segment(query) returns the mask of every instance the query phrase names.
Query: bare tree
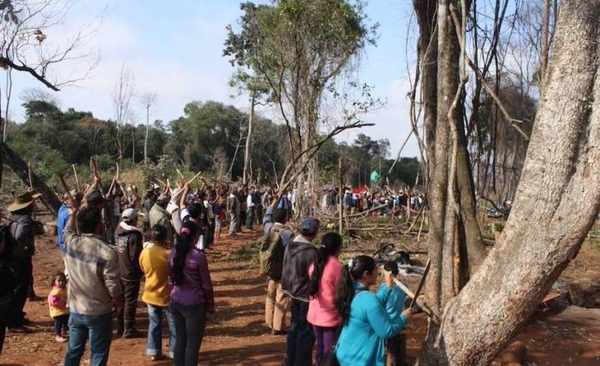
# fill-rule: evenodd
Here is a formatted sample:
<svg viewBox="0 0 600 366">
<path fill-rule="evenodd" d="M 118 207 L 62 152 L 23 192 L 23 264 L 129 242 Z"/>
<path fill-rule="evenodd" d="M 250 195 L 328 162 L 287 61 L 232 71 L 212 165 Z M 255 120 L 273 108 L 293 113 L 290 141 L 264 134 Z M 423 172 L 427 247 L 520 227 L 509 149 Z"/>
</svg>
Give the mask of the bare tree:
<svg viewBox="0 0 600 366">
<path fill-rule="evenodd" d="M 7 90 L 7 112 L 9 107 L 12 84 L 12 71 L 18 71 L 27 73 L 52 90 L 57 91 L 63 86 L 70 84 L 87 77 L 89 73 L 98 63 L 99 59 L 86 51 L 84 47 L 97 29 L 99 22 L 94 21 L 74 31 L 68 39 L 64 40 L 56 36 L 56 29 L 60 28 L 68 14 L 73 1 L 51 0 L 28 1 L 24 0 L 0 0 L 0 68 L 7 70 L 8 77 Z M 4 151 L 0 156 L 0 183 L 2 176 L 3 156 L 17 155 L 5 144 L 8 118 L 2 118 L 2 94 L 0 89 L 0 122 L 3 122 L 3 141 L 0 146 Z M 74 66 L 70 75 L 60 75 L 57 71 L 57 64 L 63 64 L 82 59 L 89 60 L 88 67 L 84 70 L 77 70 Z M 53 194 L 42 181 L 38 181 L 34 186 L 44 194 L 43 201 L 48 202 L 56 200 Z M 9 159 L 8 163 L 15 172 L 26 171 L 27 167 L 22 165 L 22 159 Z"/>
<path fill-rule="evenodd" d="M 131 100 L 135 93 L 135 85 L 133 76 L 125 63 L 123 63 L 117 80 L 115 84 L 111 95 L 113 103 L 114 115 L 117 131 L 115 142 L 117 153 L 117 160 L 120 162 L 123 158 L 123 151 L 122 130 L 126 123 L 130 121 L 132 117 Z"/>
<path fill-rule="evenodd" d="M 155 105 L 156 99 L 156 93 L 145 93 L 140 97 L 140 101 L 145 109 L 146 115 L 146 125 L 144 145 L 144 165 L 148 165 L 148 157 L 147 153 L 148 143 L 150 124 L 150 108 Z"/>
</svg>

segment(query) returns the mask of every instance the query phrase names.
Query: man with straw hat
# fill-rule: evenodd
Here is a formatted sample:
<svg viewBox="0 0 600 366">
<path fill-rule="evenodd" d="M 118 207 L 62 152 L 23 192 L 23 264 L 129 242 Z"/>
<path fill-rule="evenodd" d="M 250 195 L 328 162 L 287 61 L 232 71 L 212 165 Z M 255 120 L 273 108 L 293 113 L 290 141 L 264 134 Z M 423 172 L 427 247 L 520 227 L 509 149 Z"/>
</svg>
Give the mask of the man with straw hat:
<svg viewBox="0 0 600 366">
<path fill-rule="evenodd" d="M 28 333 L 32 331 L 24 325 L 28 322 L 23 311 L 28 295 L 32 299 L 35 295 L 32 290 L 33 282 L 33 276 L 32 257 L 35 252 L 34 236 L 32 215 L 35 205 L 35 200 L 42 195 L 32 190 L 29 190 L 16 196 L 13 203 L 6 208 L 11 214 L 10 234 L 15 242 L 18 249 L 14 252 L 14 259 L 19 275 L 23 283 L 14 297 L 14 301 L 10 306 L 9 313 L 7 317 L 9 331 L 16 333 Z"/>
</svg>

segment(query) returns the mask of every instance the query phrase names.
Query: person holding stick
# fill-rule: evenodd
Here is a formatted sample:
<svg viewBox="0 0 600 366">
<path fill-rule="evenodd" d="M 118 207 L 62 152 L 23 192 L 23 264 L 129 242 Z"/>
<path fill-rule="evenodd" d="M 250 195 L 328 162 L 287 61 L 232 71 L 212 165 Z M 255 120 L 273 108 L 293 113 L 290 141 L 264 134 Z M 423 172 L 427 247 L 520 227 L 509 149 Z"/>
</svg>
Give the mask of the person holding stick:
<svg viewBox="0 0 600 366">
<path fill-rule="evenodd" d="M 384 340 L 392 337 L 400 332 L 406 325 L 412 314 L 411 308 L 404 310 L 398 319 L 391 319 L 384 306 L 382 297 L 388 297 L 392 291 L 399 291 L 394 284 L 392 271 L 384 271 L 385 283 L 382 290 L 376 295 L 367 290 L 377 282 L 378 276 L 378 270 L 373 257 L 361 255 L 353 259 L 343 268 L 340 280 L 336 289 L 335 306 L 342 319 L 343 326 L 333 352 L 341 366 L 385 366 Z"/>
</svg>

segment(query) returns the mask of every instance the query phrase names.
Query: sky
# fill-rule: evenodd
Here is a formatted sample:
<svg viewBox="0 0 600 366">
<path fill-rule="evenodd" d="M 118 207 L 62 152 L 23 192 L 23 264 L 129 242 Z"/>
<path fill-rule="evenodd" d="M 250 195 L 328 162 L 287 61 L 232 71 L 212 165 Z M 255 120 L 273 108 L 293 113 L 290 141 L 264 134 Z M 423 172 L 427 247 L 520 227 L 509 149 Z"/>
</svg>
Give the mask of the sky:
<svg viewBox="0 0 600 366">
<path fill-rule="evenodd" d="M 222 54 L 227 25 L 236 23 L 241 15 L 238 0 L 180 0 L 171 3 L 157 0 L 63 0 L 72 2 L 69 11 L 63 22 L 48 29 L 46 42 L 59 45 L 84 26 L 93 31 L 78 52 L 86 57 L 59 64 L 51 76 L 60 79 L 82 76 L 92 63 L 98 62 L 87 77 L 63 88 L 54 94 L 63 110 L 69 108 L 91 112 L 99 119 L 114 119 L 114 109 L 111 95 L 123 66 L 131 72 L 137 96 L 148 93 L 156 93 L 156 102 L 150 112 L 152 120 L 159 119 L 166 123 L 183 115 L 183 109 L 187 102 L 212 100 L 234 105 L 245 112 L 250 108 L 247 96 L 232 96 L 236 93 L 227 83 L 235 69 Z M 363 133 L 375 140 L 388 139 L 391 146 L 391 157 L 395 157 L 410 133 L 408 93 L 409 89 L 409 73 L 414 67 L 414 19 L 410 2 L 393 0 L 370 0 L 365 9 L 371 23 L 379 23 L 377 46 L 367 48 L 361 60 L 358 75 L 360 82 L 373 86 L 373 96 L 385 101 L 384 106 L 363 117 L 365 121 L 375 123 L 375 126 L 343 132 L 336 141 L 351 144 L 359 133 Z M 13 76 L 13 97 L 8 117 L 19 122 L 24 121 L 24 112 L 18 97 L 28 88 L 44 89 L 43 85 L 27 74 L 15 72 Z M 143 124 L 145 113 L 138 97 L 133 99 L 131 104 L 136 121 Z M 411 138 L 400 154 L 411 157 L 419 155 L 416 140 Z M 274 112 L 267 110 L 261 112 L 267 118 L 278 119 Z M 0 85 L 4 84 L 6 71 L 0 71 Z"/>
</svg>

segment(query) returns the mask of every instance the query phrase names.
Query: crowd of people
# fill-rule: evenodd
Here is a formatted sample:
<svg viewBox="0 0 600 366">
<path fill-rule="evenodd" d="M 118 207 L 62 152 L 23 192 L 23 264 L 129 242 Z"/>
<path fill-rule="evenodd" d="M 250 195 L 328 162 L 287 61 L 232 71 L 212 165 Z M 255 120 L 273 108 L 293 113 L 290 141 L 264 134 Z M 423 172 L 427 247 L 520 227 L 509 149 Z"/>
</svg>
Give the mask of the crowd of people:
<svg viewBox="0 0 600 366">
<path fill-rule="evenodd" d="M 73 190 L 66 193 L 57 218 L 57 243 L 64 262 L 64 269 L 53 276 L 48 301 L 49 312 L 54 321 L 53 337 L 58 342 L 68 342 L 64 366 L 79 365 L 88 341 L 91 365 L 107 365 L 113 334 L 113 318 L 116 318 L 116 336 L 126 338 L 141 337 L 135 321 L 139 293 L 148 310 L 147 355 L 153 360 L 172 358 L 177 366 L 197 365 L 207 319 L 215 310 L 214 294 L 207 256 L 227 221 L 229 237 L 261 225 L 266 239 L 275 236 L 281 248 L 281 262 L 267 273 L 267 293 L 265 303 L 265 321 L 272 335 L 286 335 L 286 366 L 318 365 L 327 355 L 334 355 L 341 365 L 383 365 L 384 340 L 397 335 L 412 314 L 410 310 L 403 311 L 404 294 L 393 284 L 393 272 L 385 271 L 385 280 L 376 295 L 368 289 L 377 283 L 378 270 L 372 257 L 359 256 L 346 265 L 339 262 L 343 239 L 335 232 L 325 233 L 317 244 L 320 222 L 312 216 L 304 217 L 296 232 L 285 224 L 295 213 L 294 190 L 280 196 L 271 188 L 262 191 L 256 186 L 233 188 L 221 184 L 192 191 L 188 183 L 180 184 L 177 188 L 152 186 L 141 199 L 135 187 L 104 193 L 99 176 L 83 192 Z M 0 354 L 6 329 L 13 333 L 30 332 L 23 308 L 33 289 L 32 256 L 36 253 L 32 217 L 38 193 L 29 191 L 15 197 L 15 202 L 6 208 L 10 213 L 0 239 L 0 260 L 3 295 L 0 304 Z M 162 354 L 163 318 L 168 322 L 169 354 Z M 289 311 L 291 321 L 286 329 L 286 316 Z"/>
</svg>

